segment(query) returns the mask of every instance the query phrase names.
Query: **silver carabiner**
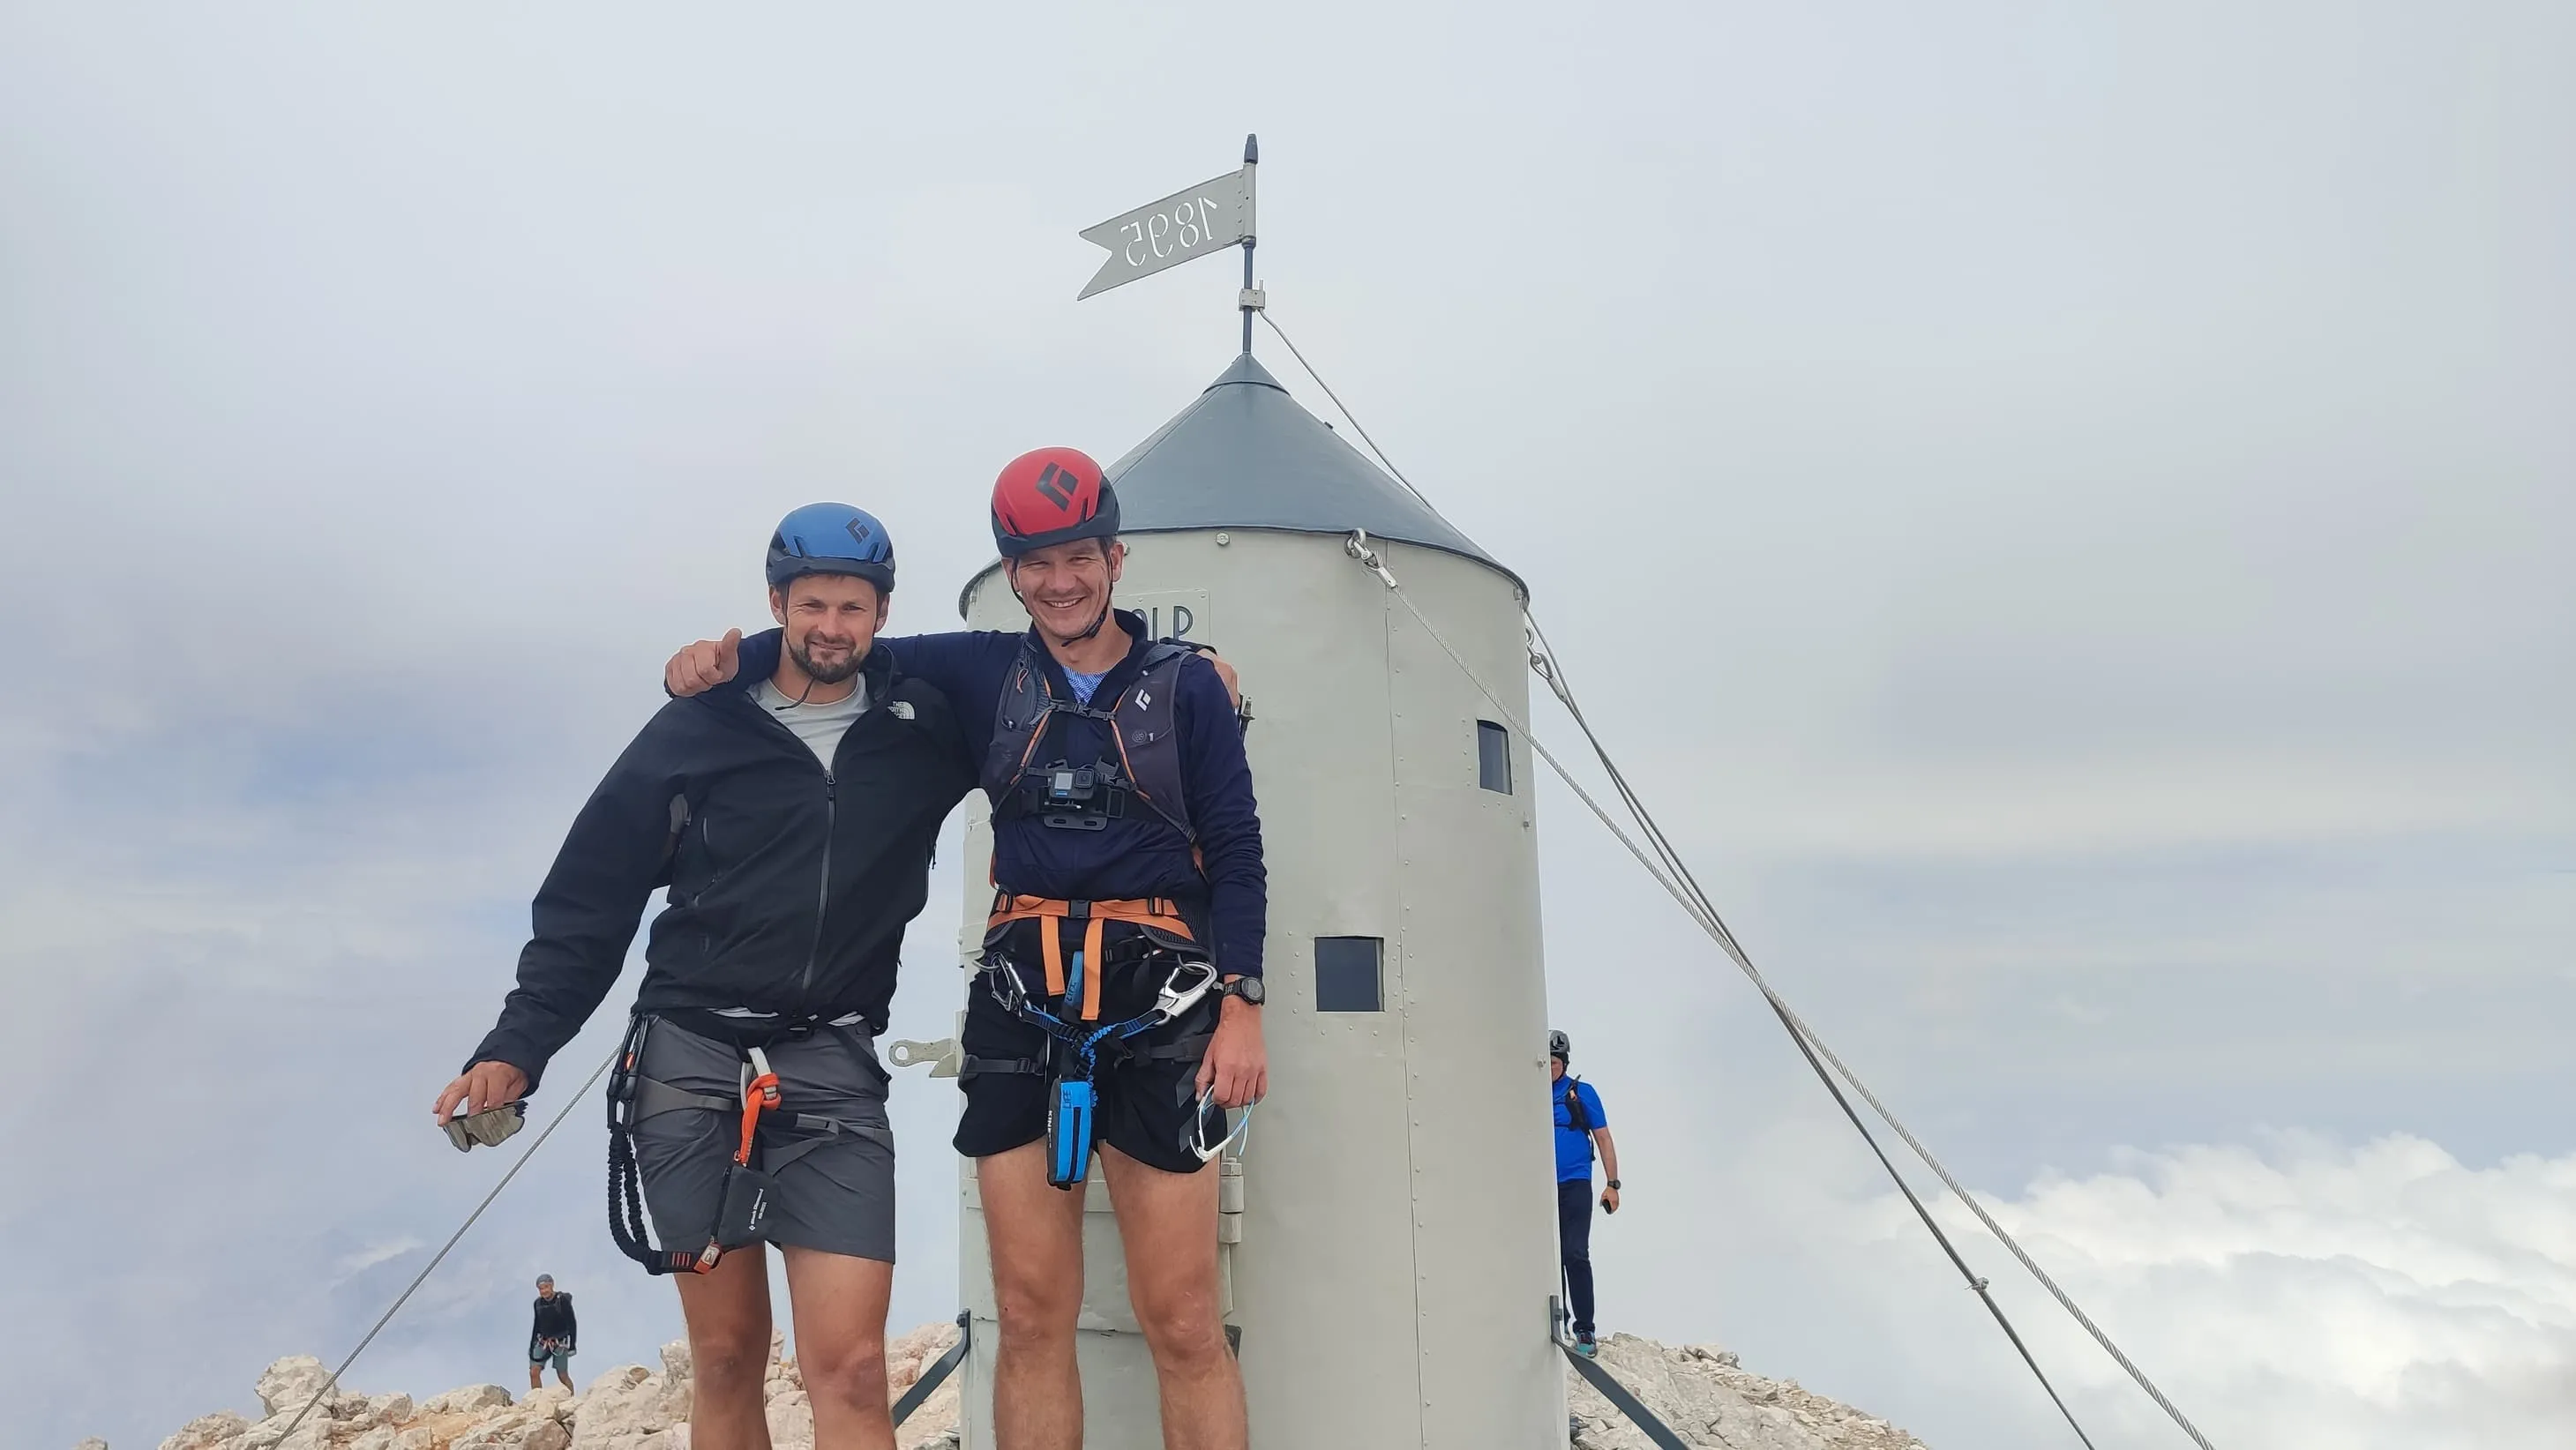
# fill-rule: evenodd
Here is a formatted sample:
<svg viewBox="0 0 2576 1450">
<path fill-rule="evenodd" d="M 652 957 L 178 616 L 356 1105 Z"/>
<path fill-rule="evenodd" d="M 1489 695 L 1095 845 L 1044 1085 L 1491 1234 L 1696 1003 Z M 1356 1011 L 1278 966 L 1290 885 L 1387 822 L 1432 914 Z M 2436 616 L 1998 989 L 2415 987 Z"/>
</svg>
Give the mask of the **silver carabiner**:
<svg viewBox="0 0 2576 1450">
<path fill-rule="evenodd" d="M 1218 974 L 1212 964 L 1201 961 L 1186 961 L 1173 969 L 1159 991 L 1155 1011 L 1165 1023 L 1176 1020 L 1194 1006 L 1216 985 Z M 1178 986 L 1185 974 L 1198 973 L 1196 982 L 1186 988 Z"/>
</svg>

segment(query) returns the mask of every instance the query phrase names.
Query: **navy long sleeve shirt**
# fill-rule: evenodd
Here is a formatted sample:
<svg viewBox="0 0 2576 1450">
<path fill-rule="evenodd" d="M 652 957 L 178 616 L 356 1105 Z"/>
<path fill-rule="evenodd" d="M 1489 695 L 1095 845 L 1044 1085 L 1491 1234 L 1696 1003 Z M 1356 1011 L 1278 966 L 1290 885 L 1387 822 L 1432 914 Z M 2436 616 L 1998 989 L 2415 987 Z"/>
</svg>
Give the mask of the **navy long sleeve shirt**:
<svg viewBox="0 0 2576 1450">
<path fill-rule="evenodd" d="M 1073 900 L 1172 897 L 1205 914 L 1214 964 L 1226 975 L 1261 976 L 1266 925 L 1266 878 L 1258 810 L 1240 727 L 1229 693 L 1211 663 L 1193 658 L 1181 667 L 1175 709 L 1187 807 L 1198 847 L 1151 813 L 1111 819 L 1100 831 L 1052 830 L 1025 816 L 995 822 L 993 879 L 1012 893 Z M 901 672 L 932 684 L 949 698 L 975 761 L 988 754 L 1003 690 L 1026 635 L 993 631 L 960 632 L 882 639 Z M 1101 724 L 1065 716 L 1052 725 L 1044 754 L 1081 763 L 1117 755 Z M 1133 642 L 1128 657 L 1102 679 L 1096 699 L 1114 698 L 1138 672 L 1148 640 L 1143 616 L 1120 610 L 1117 620 Z M 773 629 L 743 639 L 733 689 L 769 676 L 776 668 L 781 633 Z M 1058 698 L 1070 698 L 1060 671 L 1039 643 Z"/>
</svg>

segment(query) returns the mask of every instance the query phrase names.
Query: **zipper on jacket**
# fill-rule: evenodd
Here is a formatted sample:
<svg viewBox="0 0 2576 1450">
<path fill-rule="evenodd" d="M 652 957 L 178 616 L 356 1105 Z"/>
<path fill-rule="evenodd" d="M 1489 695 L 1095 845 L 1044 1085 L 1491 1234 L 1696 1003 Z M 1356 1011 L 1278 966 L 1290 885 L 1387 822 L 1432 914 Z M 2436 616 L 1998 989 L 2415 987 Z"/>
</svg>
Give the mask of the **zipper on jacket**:
<svg viewBox="0 0 2576 1450">
<path fill-rule="evenodd" d="M 810 1008 L 812 984 L 822 943 L 831 882 L 832 847 L 836 831 L 837 803 L 837 784 L 835 774 L 828 768 L 823 772 L 826 791 L 826 832 L 818 881 L 817 918 L 807 961 L 800 978 L 799 1001 Z"/>
</svg>

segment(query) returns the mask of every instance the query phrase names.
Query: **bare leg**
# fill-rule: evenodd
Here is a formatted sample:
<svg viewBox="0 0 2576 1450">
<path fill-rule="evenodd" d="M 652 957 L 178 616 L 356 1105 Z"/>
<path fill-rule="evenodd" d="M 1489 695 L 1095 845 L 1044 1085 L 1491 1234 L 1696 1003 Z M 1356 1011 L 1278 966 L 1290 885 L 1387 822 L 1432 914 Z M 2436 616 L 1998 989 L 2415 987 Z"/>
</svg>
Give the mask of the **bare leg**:
<svg viewBox="0 0 2576 1450">
<path fill-rule="evenodd" d="M 530 1364 L 529 1371 L 529 1387 L 532 1392 L 542 1387 L 543 1361 Z"/>
<path fill-rule="evenodd" d="M 568 1391 L 573 1391 L 575 1387 L 569 1374 L 568 1367 L 558 1367 L 557 1374 L 559 1383 Z"/>
<path fill-rule="evenodd" d="M 1104 1144 L 1105 1171 L 1125 1251 L 1131 1301 L 1157 1370 L 1164 1443 L 1168 1450 L 1245 1450 L 1248 1440 L 1247 1413 L 1240 1374 L 1224 1339 L 1219 1298 L 1217 1223 L 1219 1175 L 1213 1166 L 1189 1175 L 1154 1169 Z"/>
<path fill-rule="evenodd" d="M 769 1450 L 764 1391 L 772 1324 L 765 1249 L 755 1244 L 727 1251 L 710 1274 L 675 1274 L 691 1348 L 695 1386 L 690 1428 L 692 1450 Z"/>
<path fill-rule="evenodd" d="M 1046 1144 L 1042 1141 L 977 1160 L 978 1186 L 986 1221 L 1000 1325 L 994 1395 L 996 1439 L 1002 1450 L 1081 1450 L 1082 1398 L 1075 1353 L 1075 1331 L 1082 1291 L 1081 1219 L 1084 1190 L 1062 1192 L 1047 1185 Z"/>
<path fill-rule="evenodd" d="M 817 1450 L 894 1450 L 884 1347 L 884 1332 L 890 1295 L 892 1263 L 791 1246 L 783 1248 L 799 1366 L 813 1412 Z"/>
</svg>

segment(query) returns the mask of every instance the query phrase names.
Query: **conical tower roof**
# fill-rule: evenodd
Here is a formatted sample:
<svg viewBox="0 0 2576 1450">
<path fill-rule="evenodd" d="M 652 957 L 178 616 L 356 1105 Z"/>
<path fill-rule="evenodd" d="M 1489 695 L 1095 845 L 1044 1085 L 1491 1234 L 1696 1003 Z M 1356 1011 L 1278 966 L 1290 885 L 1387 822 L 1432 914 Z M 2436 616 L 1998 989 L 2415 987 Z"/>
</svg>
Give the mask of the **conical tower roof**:
<svg viewBox="0 0 2576 1450">
<path fill-rule="evenodd" d="M 1239 356 L 1192 404 L 1107 469 L 1118 494 L 1123 534 L 1230 528 L 1266 529 L 1344 535 L 1357 528 L 1377 537 L 1458 553 L 1511 576 L 1511 572 L 1299 404 L 1248 352 Z"/>
</svg>

